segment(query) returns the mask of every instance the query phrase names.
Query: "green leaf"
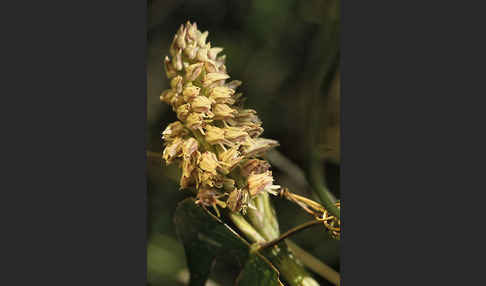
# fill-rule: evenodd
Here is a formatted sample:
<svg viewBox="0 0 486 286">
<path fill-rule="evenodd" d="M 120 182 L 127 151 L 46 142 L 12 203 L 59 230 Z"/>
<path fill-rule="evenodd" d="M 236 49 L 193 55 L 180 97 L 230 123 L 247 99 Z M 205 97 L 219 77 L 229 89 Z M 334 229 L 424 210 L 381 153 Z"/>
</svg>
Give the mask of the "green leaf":
<svg viewBox="0 0 486 286">
<path fill-rule="evenodd" d="M 239 275 L 237 281 L 236 285 L 241 286 L 265 285 L 272 286 L 278 286 L 283 285 L 279 279 L 279 274 L 270 263 L 266 261 L 256 254 L 251 254 L 247 260 L 243 269 Z"/>
<path fill-rule="evenodd" d="M 214 260 L 219 256 L 223 255 L 235 257 L 240 265 L 244 265 L 243 270 L 238 277 L 237 282 L 239 286 L 262 285 L 283 285 L 279 279 L 279 274 L 276 268 L 265 258 L 259 252 L 252 252 L 250 255 L 250 244 L 246 241 L 225 223 L 201 207 L 195 204 L 193 198 L 188 198 L 179 203 L 175 213 L 175 223 L 177 232 L 184 246 L 188 266 L 190 273 L 190 286 L 204 286 L 208 278 Z"/>
</svg>

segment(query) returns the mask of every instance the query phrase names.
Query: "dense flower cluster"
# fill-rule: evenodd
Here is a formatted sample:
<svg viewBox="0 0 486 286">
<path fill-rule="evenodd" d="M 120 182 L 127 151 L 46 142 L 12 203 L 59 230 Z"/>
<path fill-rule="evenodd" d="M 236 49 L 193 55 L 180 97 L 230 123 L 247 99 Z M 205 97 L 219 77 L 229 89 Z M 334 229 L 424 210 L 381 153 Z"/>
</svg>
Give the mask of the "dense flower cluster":
<svg viewBox="0 0 486 286">
<path fill-rule="evenodd" d="M 262 123 L 258 117 L 255 110 L 243 108 L 241 99 L 242 94 L 235 91 L 242 82 L 235 80 L 226 82 L 230 77 L 226 72 L 225 55 L 217 56 L 223 49 L 219 47 L 212 47 L 206 40 L 209 32 L 200 32 L 195 24 L 188 23 L 180 27 L 170 47 L 171 58 L 165 57 L 165 69 L 171 88 L 162 92 L 160 99 L 171 106 L 179 120 L 168 125 L 162 133 L 165 147 L 163 157 L 167 164 L 178 162 L 183 170 L 180 180 L 181 189 L 193 186 L 198 190 L 196 202 L 206 206 L 213 206 L 218 213 L 217 207 L 227 207 L 234 211 L 245 211 L 252 198 L 263 192 L 275 193 L 281 187 L 274 184 L 269 162 L 259 159 L 268 150 L 278 145 L 277 141 L 258 137 L 263 133 Z"/>
</svg>

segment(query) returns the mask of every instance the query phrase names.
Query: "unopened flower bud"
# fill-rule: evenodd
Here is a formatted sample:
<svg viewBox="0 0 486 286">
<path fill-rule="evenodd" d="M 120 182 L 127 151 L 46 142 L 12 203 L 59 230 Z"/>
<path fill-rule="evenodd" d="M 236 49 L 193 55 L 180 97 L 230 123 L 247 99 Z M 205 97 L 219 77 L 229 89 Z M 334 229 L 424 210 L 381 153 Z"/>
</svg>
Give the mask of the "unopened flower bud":
<svg viewBox="0 0 486 286">
<path fill-rule="evenodd" d="M 183 88 L 183 92 L 182 93 L 185 101 L 188 102 L 192 101 L 195 97 L 199 95 L 200 91 L 200 88 L 191 84 L 189 84 Z"/>
<path fill-rule="evenodd" d="M 183 49 L 186 47 L 186 43 L 185 39 L 186 35 L 186 26 L 185 28 L 182 24 L 179 30 L 176 35 L 176 43 L 178 47 L 178 48 Z"/>
<path fill-rule="evenodd" d="M 195 23 L 191 25 L 189 22 L 187 22 L 188 30 L 187 32 L 188 38 L 194 41 L 196 40 L 198 35 L 197 34 L 198 30 L 197 28 L 197 24 Z"/>
<path fill-rule="evenodd" d="M 186 68 L 186 71 L 185 76 L 187 81 L 193 81 L 198 78 L 202 71 L 203 63 L 198 63 L 190 65 Z"/>
<path fill-rule="evenodd" d="M 223 52 L 223 48 L 219 47 L 214 47 L 210 49 L 208 53 L 208 57 L 212 60 L 216 60 L 217 54 L 221 52 L 222 50 Z"/>
<path fill-rule="evenodd" d="M 171 88 L 178 93 L 181 93 L 182 91 L 182 84 L 183 78 L 180 76 L 178 75 L 173 78 L 172 79 L 170 83 Z"/>
<path fill-rule="evenodd" d="M 194 42 L 195 43 L 187 44 L 184 50 L 184 54 L 191 60 L 194 60 L 197 55 L 198 48 L 196 43 Z"/>
<path fill-rule="evenodd" d="M 167 55 L 164 60 L 164 63 L 166 74 L 169 79 L 177 75 L 177 73 Z"/>
<path fill-rule="evenodd" d="M 202 33 L 201 34 L 198 40 L 198 44 L 201 48 L 202 47 L 206 46 L 206 40 L 208 36 L 208 31 L 206 31 Z"/>
<path fill-rule="evenodd" d="M 208 49 L 206 48 L 200 48 L 197 53 L 197 60 L 202 61 L 200 62 L 204 62 L 208 60 L 208 56 L 207 58 L 208 53 Z"/>
<path fill-rule="evenodd" d="M 183 68 L 182 58 L 181 53 L 182 55 L 182 51 L 180 48 L 176 53 L 172 61 L 173 66 L 176 71 L 181 71 Z"/>
</svg>

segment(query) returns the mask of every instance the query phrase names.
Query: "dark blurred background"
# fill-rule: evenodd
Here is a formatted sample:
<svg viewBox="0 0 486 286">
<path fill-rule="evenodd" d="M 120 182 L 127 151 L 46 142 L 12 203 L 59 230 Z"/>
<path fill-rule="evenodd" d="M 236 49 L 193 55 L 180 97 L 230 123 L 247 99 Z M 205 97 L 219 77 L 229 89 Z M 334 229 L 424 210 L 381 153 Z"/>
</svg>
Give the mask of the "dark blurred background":
<svg viewBox="0 0 486 286">
<path fill-rule="evenodd" d="M 340 17 L 339 0 L 259 0 L 247 1 L 197 0 L 188 1 L 148 0 L 147 87 L 147 152 L 161 153 L 160 131 L 169 123 L 176 120 L 175 114 L 159 98 L 160 93 L 169 87 L 161 61 L 168 53 L 169 46 L 179 26 L 187 21 L 196 22 L 201 31 L 208 30 L 210 45 L 223 47 L 227 56 L 226 65 L 231 78 L 243 81 L 239 89 L 247 98 L 246 107 L 255 109 L 262 120 L 264 129 L 263 137 L 277 139 L 281 146 L 268 155 L 277 184 L 287 187 L 292 191 L 312 198 L 316 198 L 309 189 L 303 174 L 307 174 L 311 149 L 315 148 L 324 168 L 323 176 L 329 188 L 339 199 L 340 128 L 340 78 L 339 67 Z M 189 195 L 179 189 L 178 184 L 170 179 L 170 172 L 156 155 L 148 159 L 148 212 L 147 285 L 185 285 L 188 277 L 183 247 L 176 237 L 173 216 L 177 203 Z M 291 240 L 339 272 L 339 242 L 330 239 L 322 229 L 312 228 L 293 236 Z M 290 203 L 275 197 L 272 201 L 276 209 L 282 232 L 312 218 Z M 216 261 L 208 285 L 234 285 L 233 281 L 238 273 L 238 266 L 227 256 Z M 322 286 L 330 284 L 316 276 Z"/>
</svg>

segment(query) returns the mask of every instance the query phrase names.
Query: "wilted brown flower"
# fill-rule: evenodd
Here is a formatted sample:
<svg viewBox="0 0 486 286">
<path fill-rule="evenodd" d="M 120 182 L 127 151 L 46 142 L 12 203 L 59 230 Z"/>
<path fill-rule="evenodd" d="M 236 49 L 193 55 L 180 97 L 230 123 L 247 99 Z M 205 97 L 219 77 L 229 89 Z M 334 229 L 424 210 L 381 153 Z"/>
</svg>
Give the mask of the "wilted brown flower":
<svg viewBox="0 0 486 286">
<path fill-rule="evenodd" d="M 266 171 L 266 172 L 259 174 L 257 174 L 253 173 L 248 176 L 248 186 L 250 194 L 250 195 L 255 196 L 262 192 L 262 191 L 266 191 L 273 194 L 273 195 L 277 195 L 276 189 L 277 190 L 281 187 L 277 185 L 273 185 L 273 179 L 271 171 Z"/>
<path fill-rule="evenodd" d="M 233 147 L 225 151 L 219 153 L 219 157 L 221 166 L 219 170 L 224 174 L 228 174 L 236 164 L 238 164 L 243 158 L 238 150 L 240 146 L 233 146 Z"/>
<path fill-rule="evenodd" d="M 168 163 L 170 163 L 177 157 L 181 155 L 182 149 L 183 139 L 179 137 L 178 137 L 168 143 L 163 152 L 163 156 L 164 160 Z"/>
<path fill-rule="evenodd" d="M 234 212 L 238 212 L 240 211 L 244 213 L 245 213 L 250 200 L 250 196 L 247 190 L 245 189 L 234 189 L 229 195 L 228 199 L 227 200 L 227 205 L 230 210 Z"/>
<path fill-rule="evenodd" d="M 260 174 L 265 172 L 270 169 L 270 165 L 267 161 L 258 159 L 249 159 L 242 163 L 240 167 L 241 167 L 241 172 L 244 177 L 248 177 L 252 173 L 256 174 Z"/>
<path fill-rule="evenodd" d="M 198 163 L 200 168 L 205 171 L 213 174 L 217 174 L 216 169 L 221 166 L 220 165 L 216 156 L 213 152 L 207 151 L 203 153 L 202 152 L 200 159 Z"/>
<path fill-rule="evenodd" d="M 166 141 L 171 141 L 178 137 L 180 137 L 188 135 L 188 131 L 180 121 L 176 121 L 168 125 L 164 131 L 162 133 L 162 138 Z"/>
</svg>

